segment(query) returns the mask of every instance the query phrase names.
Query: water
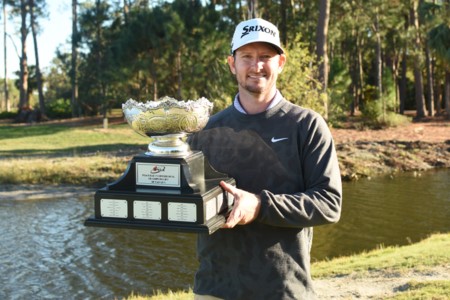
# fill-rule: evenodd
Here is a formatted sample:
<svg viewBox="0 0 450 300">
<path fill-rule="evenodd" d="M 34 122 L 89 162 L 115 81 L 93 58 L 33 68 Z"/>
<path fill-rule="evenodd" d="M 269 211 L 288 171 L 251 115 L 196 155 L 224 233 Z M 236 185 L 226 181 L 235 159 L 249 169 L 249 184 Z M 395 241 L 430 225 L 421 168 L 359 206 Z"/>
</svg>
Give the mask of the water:
<svg viewBox="0 0 450 300">
<path fill-rule="evenodd" d="M 133 293 L 151 295 L 155 290 L 186 289 L 192 286 L 197 262 L 195 256 L 195 234 L 84 227 L 82 222 L 93 213 L 93 200 L 89 197 L 51 200 L 15 201 L 0 200 L 0 299 L 120 299 Z M 428 172 L 419 177 L 404 175 L 394 179 L 380 178 L 344 184 L 344 202 L 342 218 L 337 225 L 316 227 L 312 252 L 313 260 L 318 260 L 356 253 L 376 248 L 380 245 L 403 245 L 419 241 L 434 232 L 450 232 L 450 169 L 436 172 Z"/>
<path fill-rule="evenodd" d="M 433 233 L 450 231 L 450 170 L 440 170 L 435 172 L 427 172 L 420 175 L 408 174 L 399 175 L 395 178 L 386 177 L 354 182 L 344 183 L 344 198 L 342 215 L 340 222 L 331 226 L 315 227 L 315 237 L 312 252 L 313 259 L 318 260 L 357 253 L 382 246 L 397 245 L 405 245 L 420 241 Z"/>
</svg>

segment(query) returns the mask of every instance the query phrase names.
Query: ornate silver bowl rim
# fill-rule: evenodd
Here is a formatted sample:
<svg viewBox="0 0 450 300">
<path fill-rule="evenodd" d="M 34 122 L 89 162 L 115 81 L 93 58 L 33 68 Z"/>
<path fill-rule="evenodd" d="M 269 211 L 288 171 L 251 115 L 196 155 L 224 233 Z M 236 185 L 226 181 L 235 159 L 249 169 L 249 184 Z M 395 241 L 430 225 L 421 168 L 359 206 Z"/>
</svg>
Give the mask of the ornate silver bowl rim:
<svg viewBox="0 0 450 300">
<path fill-rule="evenodd" d="M 166 96 L 156 101 L 139 102 L 131 98 L 126 101 L 127 102 L 122 104 L 122 108 L 123 110 L 136 108 L 145 111 L 157 109 L 162 108 L 166 109 L 170 109 L 171 107 L 182 108 L 186 109 L 188 111 L 193 111 L 197 107 L 205 107 L 209 109 L 209 112 L 211 112 L 213 105 L 209 100 L 204 97 L 202 97 L 197 100 L 190 100 L 184 101 L 180 100 L 180 101 L 170 97 Z"/>
<path fill-rule="evenodd" d="M 192 133 L 197 132 L 203 129 L 208 121 L 213 107 L 213 105 L 210 101 L 203 97 L 197 100 L 179 101 L 173 98 L 167 96 L 155 101 L 148 101 L 144 103 L 129 99 L 126 103 L 122 104 L 122 109 L 128 123 L 135 131 L 144 136 L 152 137 L 152 140 L 148 147 L 148 154 L 153 155 L 185 155 L 190 152 L 189 147 L 185 141 L 186 133 Z"/>
</svg>

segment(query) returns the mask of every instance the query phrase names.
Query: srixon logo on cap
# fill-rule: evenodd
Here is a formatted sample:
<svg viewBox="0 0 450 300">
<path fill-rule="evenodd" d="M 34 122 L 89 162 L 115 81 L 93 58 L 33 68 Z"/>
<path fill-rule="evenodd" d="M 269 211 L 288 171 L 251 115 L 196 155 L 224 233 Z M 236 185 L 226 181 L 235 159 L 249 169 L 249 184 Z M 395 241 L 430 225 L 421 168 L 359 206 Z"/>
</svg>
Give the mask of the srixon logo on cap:
<svg viewBox="0 0 450 300">
<path fill-rule="evenodd" d="M 250 26 L 246 25 L 248 26 L 243 27 L 243 31 L 241 37 L 242 38 L 247 35 L 251 32 L 257 32 L 259 31 L 264 32 L 270 34 L 274 37 L 276 37 L 276 32 L 273 30 L 267 27 L 260 25 L 254 26 Z"/>
</svg>

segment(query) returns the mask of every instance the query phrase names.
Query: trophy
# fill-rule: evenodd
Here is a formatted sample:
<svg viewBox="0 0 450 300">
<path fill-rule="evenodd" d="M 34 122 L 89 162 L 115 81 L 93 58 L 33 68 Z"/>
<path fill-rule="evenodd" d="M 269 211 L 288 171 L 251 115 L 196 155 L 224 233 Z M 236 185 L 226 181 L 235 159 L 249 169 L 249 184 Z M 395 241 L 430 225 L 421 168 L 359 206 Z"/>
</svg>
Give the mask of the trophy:
<svg viewBox="0 0 450 300">
<path fill-rule="evenodd" d="M 95 215 L 85 221 L 86 226 L 157 230 L 185 232 L 207 233 L 211 234 L 222 226 L 233 204 L 234 198 L 219 186 L 220 180 L 235 185 L 234 179 L 213 169 L 201 151 L 192 151 L 187 143 L 187 135 L 202 130 L 208 121 L 213 105 L 205 97 L 197 100 L 181 101 L 168 97 L 157 100 L 140 103 L 132 99 L 121 105 L 125 118 L 131 127 L 138 133 L 151 138 L 147 152 L 133 157 L 123 175 L 116 181 L 96 191 L 94 198 Z"/>
</svg>

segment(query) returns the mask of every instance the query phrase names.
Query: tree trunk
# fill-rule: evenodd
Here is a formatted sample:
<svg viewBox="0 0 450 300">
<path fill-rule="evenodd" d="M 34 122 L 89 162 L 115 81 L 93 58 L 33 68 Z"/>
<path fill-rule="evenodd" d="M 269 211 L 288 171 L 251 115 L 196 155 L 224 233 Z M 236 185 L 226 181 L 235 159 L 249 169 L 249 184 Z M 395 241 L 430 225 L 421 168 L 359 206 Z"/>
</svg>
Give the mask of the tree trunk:
<svg viewBox="0 0 450 300">
<path fill-rule="evenodd" d="M 363 65 L 362 50 L 364 41 L 363 40 L 359 35 L 358 38 L 357 46 L 358 56 L 358 74 L 359 72 L 358 88 L 359 94 L 357 100 L 356 98 L 357 103 L 356 104 L 355 111 L 358 111 L 360 108 L 360 103 L 363 103 L 364 99 L 364 72 Z"/>
<path fill-rule="evenodd" d="M 3 11 L 4 31 L 4 93 L 5 109 L 8 113 L 10 111 L 9 94 L 8 86 L 7 61 L 7 49 L 6 45 L 7 41 L 7 32 L 6 11 L 6 2 L 7 1 L 3 0 Z"/>
<path fill-rule="evenodd" d="M 423 80 L 421 70 L 422 63 L 421 62 L 421 57 L 420 53 L 421 49 L 421 42 L 419 28 L 419 22 L 417 8 L 418 10 L 418 2 L 419 1 L 415 0 L 413 4 L 412 20 L 411 21 L 414 27 L 415 31 L 415 39 L 414 70 L 415 91 L 416 113 L 416 118 L 423 118 L 425 115 L 425 105 L 423 93 Z"/>
<path fill-rule="evenodd" d="M 34 8 L 35 4 L 34 0 L 29 0 L 30 10 L 30 18 L 34 47 L 36 66 L 36 75 L 37 85 L 38 91 L 39 105 L 41 116 L 41 117 L 46 118 L 46 111 L 44 95 L 43 90 L 43 84 L 42 75 L 40 70 L 39 55 L 37 39 L 36 26 L 36 22 L 34 12 Z"/>
<path fill-rule="evenodd" d="M 433 116 L 435 111 L 434 106 L 435 101 L 434 96 L 434 81 L 432 69 L 432 61 L 431 57 L 430 48 L 427 42 L 425 43 L 426 57 L 426 61 L 427 83 L 427 94 L 428 112 L 428 116 Z"/>
<path fill-rule="evenodd" d="M 381 38 L 379 30 L 379 21 L 378 10 L 376 13 L 375 22 L 374 29 L 375 27 L 376 45 L 376 71 L 377 93 L 377 100 L 381 100 L 383 92 L 382 81 L 382 67 L 381 46 Z"/>
<path fill-rule="evenodd" d="M 123 8 L 124 22 L 126 26 L 128 23 L 129 6 L 128 2 L 127 0 L 123 0 Z M 75 1 L 76 3 L 76 0 L 72 0 Z"/>
<path fill-rule="evenodd" d="M 437 79 L 438 80 L 435 80 L 434 92 L 435 104 L 436 115 L 439 116 L 442 114 L 442 110 L 443 106 L 442 107 L 443 95 L 443 88 L 442 90 L 443 85 L 441 84 L 441 80 Z M 445 84 L 445 75 L 443 79 L 444 81 Z M 434 71 L 434 65 L 433 67 L 433 73 Z"/>
<path fill-rule="evenodd" d="M 248 19 L 257 18 L 258 16 L 258 11 L 257 13 L 258 5 L 258 1 L 256 0 L 248 0 Z"/>
<path fill-rule="evenodd" d="M 323 118 L 328 119 L 328 99 L 327 94 L 328 72 L 327 38 L 328 30 L 330 8 L 330 0 L 320 0 L 319 5 L 319 16 L 317 30 L 316 35 L 317 43 L 317 48 L 316 53 L 319 66 L 319 81 L 322 85 L 321 90 L 321 98 L 324 102 L 325 113 Z"/>
<path fill-rule="evenodd" d="M 20 69 L 20 86 L 19 88 L 20 92 L 19 107 L 19 111 L 24 108 L 29 108 L 28 79 L 28 72 L 27 51 L 26 42 L 28 31 L 26 22 L 27 12 L 27 4 L 28 4 L 26 0 L 21 0 L 21 4 L 20 8 L 21 14 L 21 26 L 20 30 L 21 34 L 21 46 Z"/>
<path fill-rule="evenodd" d="M 446 70 L 444 92 L 444 98 L 445 108 L 448 120 L 449 118 L 450 120 L 450 70 Z"/>
<path fill-rule="evenodd" d="M 280 37 L 282 44 L 286 46 L 287 45 L 287 41 L 288 25 L 287 27 L 288 22 L 288 18 L 287 13 L 293 9 L 289 6 L 288 8 L 289 4 L 287 0 L 281 0 L 280 4 L 280 8 L 281 22 L 279 27 L 280 31 Z"/>
<path fill-rule="evenodd" d="M 80 107 L 78 103 L 78 68 L 77 70 L 78 62 L 77 63 L 78 56 L 78 52 L 77 48 L 78 42 L 77 17 L 77 0 L 72 0 L 72 38 L 71 45 L 72 43 L 71 56 L 71 86 L 72 88 L 71 101 L 72 117 L 79 117 L 81 113 L 80 111 Z"/>
<path fill-rule="evenodd" d="M 181 51 L 181 50 L 180 48 L 177 52 L 176 63 L 177 74 L 178 80 L 178 84 L 177 95 L 179 100 L 183 99 L 182 96 L 182 83 L 183 79 L 182 72 Z"/>
<path fill-rule="evenodd" d="M 97 57 L 96 61 L 97 65 L 98 83 L 98 88 L 100 92 L 101 112 L 105 118 L 107 113 L 108 108 L 108 104 L 106 100 L 106 89 L 104 76 L 104 72 L 102 66 L 104 57 L 103 56 L 103 32 L 99 18 L 95 21 L 96 27 L 96 37 L 98 49 L 97 52 Z M 99 14 L 101 10 L 101 0 L 95 0 L 96 12 L 96 17 L 98 18 Z"/>
<path fill-rule="evenodd" d="M 406 49 L 403 49 L 402 59 L 401 64 L 401 72 L 399 86 L 399 113 L 403 115 L 405 110 L 405 106 L 407 94 L 407 56 Z"/>
</svg>

